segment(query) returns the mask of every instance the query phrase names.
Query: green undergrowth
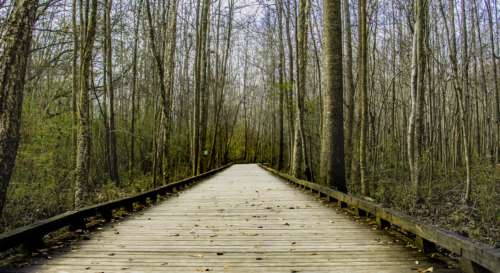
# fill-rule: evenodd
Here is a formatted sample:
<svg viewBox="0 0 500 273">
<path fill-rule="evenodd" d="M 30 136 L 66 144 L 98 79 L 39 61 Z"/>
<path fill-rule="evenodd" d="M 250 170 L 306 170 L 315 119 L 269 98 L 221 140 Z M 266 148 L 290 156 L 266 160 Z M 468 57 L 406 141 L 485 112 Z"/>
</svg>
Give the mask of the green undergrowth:
<svg viewBox="0 0 500 273">
<path fill-rule="evenodd" d="M 21 129 L 22 136 L 16 159 L 16 163 L 10 184 L 8 188 L 6 203 L 0 219 L 0 233 L 12 229 L 33 223 L 73 209 L 74 191 L 74 147 L 72 141 L 72 116 L 70 111 L 62 109 L 49 114 L 41 110 L 28 99 L 23 106 L 23 125 Z M 120 180 L 120 185 L 108 180 L 107 167 L 107 161 L 105 156 L 104 138 L 102 120 L 95 118 L 92 124 L 92 131 L 95 141 L 92 141 L 91 152 L 92 156 L 90 174 L 88 198 L 86 205 L 97 204 L 152 189 L 154 187 L 151 175 L 151 147 L 145 139 L 143 145 L 136 144 L 136 157 L 134 171 L 130 174 L 128 170 L 129 136 L 121 131 L 117 133 Z M 189 165 L 184 162 L 173 162 L 171 177 L 170 181 L 175 181 L 190 175 Z M 163 184 L 159 177 L 157 186 Z M 172 151 L 176 159 L 178 152 Z"/>
<path fill-rule="evenodd" d="M 73 209 L 73 192 L 71 187 L 66 188 L 62 188 L 60 183 L 50 182 L 46 182 L 42 186 L 34 188 L 30 185 L 18 183 L 10 186 L 9 191 L 9 198 L 3 215 L 0 222 L 0 231 L 5 231 L 14 228 L 30 224 L 39 220 L 45 219 Z M 143 192 L 150 189 L 152 178 L 149 176 L 138 176 L 133 179 L 124 179 L 119 186 L 115 183 L 111 181 L 106 181 L 95 186 L 91 194 L 92 198 L 85 203 L 88 205 L 100 203 L 132 195 L 133 194 Z"/>
</svg>

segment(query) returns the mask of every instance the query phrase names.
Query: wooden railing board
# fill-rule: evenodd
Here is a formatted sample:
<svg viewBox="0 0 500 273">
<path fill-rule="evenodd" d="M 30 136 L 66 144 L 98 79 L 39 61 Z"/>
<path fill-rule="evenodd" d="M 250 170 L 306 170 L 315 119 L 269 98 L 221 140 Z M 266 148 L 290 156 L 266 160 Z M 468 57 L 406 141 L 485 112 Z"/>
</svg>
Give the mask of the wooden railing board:
<svg viewBox="0 0 500 273">
<path fill-rule="evenodd" d="M 278 176 L 296 185 L 301 186 L 329 197 L 346 204 L 356 209 L 361 210 L 374 216 L 380 226 L 384 222 L 389 223 L 415 235 L 418 241 L 417 246 L 423 248 L 430 243 L 437 245 L 454 253 L 461 257 L 461 265 L 466 272 L 487 272 L 500 273 L 500 249 L 496 249 L 482 243 L 474 241 L 468 238 L 456 233 L 442 229 L 438 227 L 422 223 L 416 219 L 393 209 L 388 208 L 374 202 L 366 200 L 347 194 L 335 190 L 318 184 L 303 180 L 297 178 L 280 172 L 268 166 L 261 164 L 261 167 Z"/>
<path fill-rule="evenodd" d="M 100 216 L 108 220 L 111 218 L 113 210 L 121 208 L 132 208 L 134 203 L 144 203 L 149 199 L 156 202 L 158 195 L 164 195 L 174 190 L 178 190 L 186 186 L 190 185 L 227 168 L 233 164 L 231 163 L 221 167 L 204 173 L 197 176 L 191 177 L 164 185 L 152 190 L 119 199 L 85 207 L 74 211 L 70 211 L 39 221 L 35 223 L 0 234 L 0 251 L 4 251 L 23 244 L 29 244 L 33 241 L 39 241 L 47 234 L 68 226 L 75 225 L 80 225 L 87 218 L 95 216 Z"/>
</svg>

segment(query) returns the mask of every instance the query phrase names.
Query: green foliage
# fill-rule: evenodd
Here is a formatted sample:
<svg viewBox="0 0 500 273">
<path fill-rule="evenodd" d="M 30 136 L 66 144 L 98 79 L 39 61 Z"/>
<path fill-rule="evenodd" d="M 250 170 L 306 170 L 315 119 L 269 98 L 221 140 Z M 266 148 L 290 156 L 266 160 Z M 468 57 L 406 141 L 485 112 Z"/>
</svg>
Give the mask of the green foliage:
<svg viewBox="0 0 500 273">
<path fill-rule="evenodd" d="M 29 102 L 26 102 L 23 113 L 24 119 L 22 130 L 22 139 L 19 149 L 11 184 L 8 191 L 6 207 L 0 223 L 0 227 L 18 226 L 32 222 L 33 220 L 46 218 L 71 208 L 72 200 L 72 163 L 71 144 L 71 115 L 67 113 L 58 114 L 49 118 L 39 119 L 40 115 L 46 115 Z"/>
<path fill-rule="evenodd" d="M 293 83 L 291 82 L 282 82 L 284 83 L 275 82 L 272 86 L 277 89 L 280 90 L 286 91 L 291 93 L 293 90 Z"/>
</svg>

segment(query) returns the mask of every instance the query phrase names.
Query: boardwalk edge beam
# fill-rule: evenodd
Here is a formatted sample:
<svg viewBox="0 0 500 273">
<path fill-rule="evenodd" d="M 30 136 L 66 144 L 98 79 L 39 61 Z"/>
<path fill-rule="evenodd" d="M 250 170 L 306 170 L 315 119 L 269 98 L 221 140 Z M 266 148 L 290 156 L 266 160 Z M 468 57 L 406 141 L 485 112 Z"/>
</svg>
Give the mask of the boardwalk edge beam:
<svg viewBox="0 0 500 273">
<path fill-rule="evenodd" d="M 28 245 L 34 240 L 41 240 L 47 234 L 58 230 L 65 227 L 71 227 L 74 229 L 82 228 L 85 224 L 87 218 L 98 216 L 103 218 L 107 221 L 111 220 L 112 210 L 123 208 L 129 211 L 133 211 L 133 207 L 135 203 L 146 203 L 148 199 L 154 202 L 158 197 L 174 191 L 175 188 L 177 190 L 186 188 L 186 186 L 191 185 L 219 172 L 231 166 L 231 163 L 199 175 L 187 178 L 161 186 L 155 189 L 141 193 L 132 196 L 106 202 L 63 213 L 37 222 L 27 226 L 22 227 L 0 234 L 0 252 L 22 245 Z"/>
<path fill-rule="evenodd" d="M 476 242 L 459 234 L 442 229 L 438 227 L 422 223 L 416 219 L 395 210 L 384 207 L 380 204 L 334 190 L 330 188 L 285 174 L 263 164 L 258 165 L 273 174 L 299 187 L 314 192 L 318 192 L 321 196 L 326 196 L 332 201 L 337 202 L 341 208 L 352 207 L 355 211 L 361 215 L 369 214 L 375 217 L 378 225 L 381 228 L 392 225 L 415 235 L 417 246 L 423 248 L 422 251 L 430 250 L 432 244 L 443 248 L 460 256 L 460 266 L 463 271 L 467 273 L 492 272 L 499 272 L 500 266 L 500 249 L 496 249 L 482 243 Z"/>
</svg>

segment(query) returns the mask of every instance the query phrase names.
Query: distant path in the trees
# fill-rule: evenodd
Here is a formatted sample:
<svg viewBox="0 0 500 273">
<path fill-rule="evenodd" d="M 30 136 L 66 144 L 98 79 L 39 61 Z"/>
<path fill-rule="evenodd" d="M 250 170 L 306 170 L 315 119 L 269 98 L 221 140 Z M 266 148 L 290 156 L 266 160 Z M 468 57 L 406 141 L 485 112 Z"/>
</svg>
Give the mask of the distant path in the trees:
<svg viewBox="0 0 500 273">
<path fill-rule="evenodd" d="M 72 251 L 45 261 L 42 265 L 24 269 L 24 272 L 106 272 L 246 272 L 250 273 L 331 272 L 392 272 L 397 273 L 418 271 L 432 266 L 424 255 L 397 242 L 383 231 L 373 229 L 365 223 L 355 222 L 353 218 L 320 202 L 316 198 L 288 185 L 256 165 L 234 165 L 228 169 L 183 192 L 177 197 L 173 197 L 122 222 L 108 225 L 101 230 L 91 234 L 90 239 L 75 244 Z"/>
</svg>

